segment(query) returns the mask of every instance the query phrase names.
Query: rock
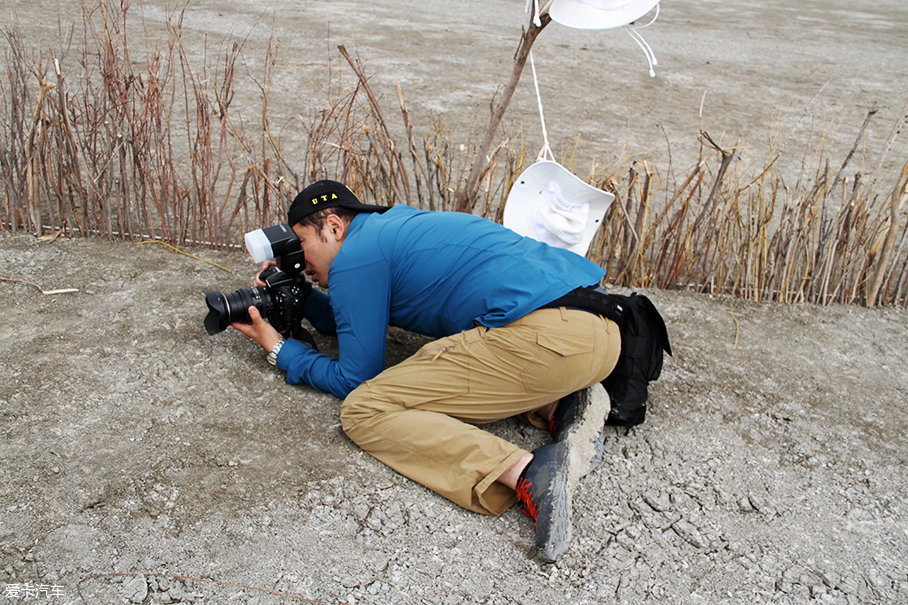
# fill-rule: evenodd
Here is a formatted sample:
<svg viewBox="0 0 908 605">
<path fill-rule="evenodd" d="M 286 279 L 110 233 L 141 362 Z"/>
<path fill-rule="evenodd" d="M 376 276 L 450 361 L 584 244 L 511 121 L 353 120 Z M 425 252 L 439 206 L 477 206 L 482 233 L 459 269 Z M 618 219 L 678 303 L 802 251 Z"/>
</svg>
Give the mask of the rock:
<svg viewBox="0 0 908 605">
<path fill-rule="evenodd" d="M 688 543 L 697 548 L 703 548 L 706 543 L 699 531 L 690 523 L 682 519 L 672 525 L 673 531 Z"/>
<path fill-rule="evenodd" d="M 124 582 L 123 586 L 125 597 L 132 603 L 141 603 L 148 597 L 148 584 L 144 576 L 135 576 L 129 578 Z"/>
<path fill-rule="evenodd" d="M 654 493 L 650 492 L 643 496 L 644 501 L 654 510 L 658 512 L 664 512 L 671 509 L 671 502 L 668 494 L 662 493 Z"/>
</svg>

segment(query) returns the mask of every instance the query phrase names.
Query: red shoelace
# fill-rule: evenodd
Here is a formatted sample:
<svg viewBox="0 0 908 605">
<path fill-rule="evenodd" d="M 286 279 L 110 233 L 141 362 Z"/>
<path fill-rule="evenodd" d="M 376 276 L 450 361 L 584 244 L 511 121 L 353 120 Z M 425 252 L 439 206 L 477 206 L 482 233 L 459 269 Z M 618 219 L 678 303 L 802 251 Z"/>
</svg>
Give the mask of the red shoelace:
<svg viewBox="0 0 908 605">
<path fill-rule="evenodd" d="M 521 512 L 535 521 L 538 515 L 538 510 L 532 496 L 531 488 L 533 483 L 521 477 L 518 481 L 516 488 L 516 494 Z"/>
</svg>

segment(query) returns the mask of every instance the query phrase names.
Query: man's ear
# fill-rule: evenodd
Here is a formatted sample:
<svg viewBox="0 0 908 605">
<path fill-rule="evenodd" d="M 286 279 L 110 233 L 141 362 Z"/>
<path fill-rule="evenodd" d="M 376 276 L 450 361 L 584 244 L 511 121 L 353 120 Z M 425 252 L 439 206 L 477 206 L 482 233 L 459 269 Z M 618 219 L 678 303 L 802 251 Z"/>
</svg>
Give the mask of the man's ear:
<svg viewBox="0 0 908 605">
<path fill-rule="evenodd" d="M 336 241 L 341 242 L 345 239 L 348 223 L 336 214 L 329 214 L 326 218 L 325 227 L 332 238 Z"/>
</svg>

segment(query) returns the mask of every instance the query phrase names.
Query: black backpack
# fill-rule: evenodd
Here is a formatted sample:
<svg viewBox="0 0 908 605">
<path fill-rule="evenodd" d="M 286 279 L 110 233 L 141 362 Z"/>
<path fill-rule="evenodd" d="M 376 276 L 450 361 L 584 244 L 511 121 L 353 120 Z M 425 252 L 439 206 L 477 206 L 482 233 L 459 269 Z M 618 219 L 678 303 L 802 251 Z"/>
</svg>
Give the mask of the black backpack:
<svg viewBox="0 0 908 605">
<path fill-rule="evenodd" d="M 611 398 L 611 409 L 605 424 L 630 427 L 642 423 L 645 418 L 649 382 L 656 380 L 660 376 L 663 363 L 663 353 L 672 354 L 667 331 L 663 318 L 653 304 L 646 296 L 633 293 L 629 295 L 610 294 L 597 286 L 577 289 L 545 306 L 550 307 L 574 307 L 592 311 L 616 322 L 620 329 L 622 343 L 621 350 L 615 369 L 602 383 Z"/>
</svg>

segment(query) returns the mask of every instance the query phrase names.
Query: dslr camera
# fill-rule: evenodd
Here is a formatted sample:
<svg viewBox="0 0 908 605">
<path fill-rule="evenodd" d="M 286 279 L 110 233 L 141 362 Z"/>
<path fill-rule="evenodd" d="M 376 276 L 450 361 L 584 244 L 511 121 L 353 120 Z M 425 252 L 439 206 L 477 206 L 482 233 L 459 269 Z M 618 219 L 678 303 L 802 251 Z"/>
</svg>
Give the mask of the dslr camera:
<svg viewBox="0 0 908 605">
<path fill-rule="evenodd" d="M 314 348 L 315 344 L 311 335 L 302 325 L 304 304 L 312 288 L 302 273 L 305 265 L 304 255 L 298 239 L 288 224 L 279 224 L 245 233 L 245 246 L 255 262 L 260 263 L 273 258 L 278 264 L 262 271 L 258 278 L 265 282 L 265 286 L 239 289 L 229 294 L 209 290 L 204 293 L 209 312 L 204 321 L 204 325 L 208 334 L 213 335 L 224 330 L 233 322 L 251 323 L 248 308 L 254 305 L 261 314 L 283 337 L 297 339 Z"/>
</svg>

